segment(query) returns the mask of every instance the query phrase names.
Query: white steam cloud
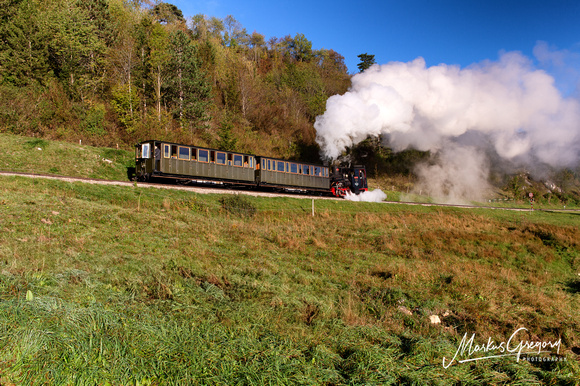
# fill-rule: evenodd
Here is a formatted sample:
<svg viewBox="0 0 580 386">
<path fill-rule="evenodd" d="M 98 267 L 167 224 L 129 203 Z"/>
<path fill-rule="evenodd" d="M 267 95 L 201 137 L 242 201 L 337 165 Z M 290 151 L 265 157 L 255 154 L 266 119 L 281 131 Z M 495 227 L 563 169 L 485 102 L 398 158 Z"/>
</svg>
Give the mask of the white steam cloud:
<svg viewBox="0 0 580 386">
<path fill-rule="evenodd" d="M 371 202 L 380 202 L 384 201 L 387 197 L 386 193 L 379 189 L 377 189 L 370 191 L 364 191 L 357 195 L 347 192 L 345 198 L 350 201 Z"/>
<path fill-rule="evenodd" d="M 488 61 L 465 68 L 441 64 L 428 68 L 422 58 L 406 63 L 394 62 L 380 66 L 376 65 L 352 77 L 352 88 L 343 95 L 337 95 L 328 99 L 325 113 L 316 119 L 317 140 L 327 158 L 336 159 L 345 149 L 371 136 L 382 136 L 395 151 L 411 148 L 432 152 L 437 162 L 418 171 L 422 183 L 444 196 L 455 195 L 471 198 L 477 197 L 468 185 L 477 186 L 477 191 L 484 190 L 488 169 L 485 153 L 494 152 L 501 159 L 527 163 L 538 162 L 558 167 L 575 165 L 580 156 L 580 102 L 572 97 L 564 98 L 555 85 L 555 79 L 544 71 L 534 67 L 530 59 L 518 53 L 504 53 L 497 62 Z M 540 44 L 535 52 L 546 52 Z"/>
<path fill-rule="evenodd" d="M 418 164 L 415 171 L 419 179 L 414 192 L 424 192 L 442 202 L 449 203 L 461 203 L 467 199 L 481 201 L 488 197 L 491 187 L 488 182 L 489 168 L 487 159 L 484 153 L 477 148 L 450 143 L 437 153 L 434 164 Z"/>
</svg>

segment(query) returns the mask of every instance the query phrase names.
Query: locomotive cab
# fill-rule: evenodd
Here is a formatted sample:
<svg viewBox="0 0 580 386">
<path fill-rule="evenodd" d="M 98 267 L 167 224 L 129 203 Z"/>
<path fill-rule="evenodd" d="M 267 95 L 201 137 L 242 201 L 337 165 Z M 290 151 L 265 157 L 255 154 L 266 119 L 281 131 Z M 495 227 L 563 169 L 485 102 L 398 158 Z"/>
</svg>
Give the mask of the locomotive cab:
<svg viewBox="0 0 580 386">
<path fill-rule="evenodd" d="M 364 191 L 368 191 L 368 185 L 366 175 L 366 170 L 364 166 L 359 165 L 355 165 L 352 170 L 351 181 L 352 182 L 351 189 L 352 192 L 357 195 Z"/>
<path fill-rule="evenodd" d="M 364 191 L 368 191 L 368 186 L 365 167 L 360 165 L 356 165 L 353 167 L 344 167 L 336 166 L 332 168 L 331 181 L 331 190 L 332 194 L 338 197 L 344 197 L 347 193 L 352 194 L 359 194 Z"/>
</svg>

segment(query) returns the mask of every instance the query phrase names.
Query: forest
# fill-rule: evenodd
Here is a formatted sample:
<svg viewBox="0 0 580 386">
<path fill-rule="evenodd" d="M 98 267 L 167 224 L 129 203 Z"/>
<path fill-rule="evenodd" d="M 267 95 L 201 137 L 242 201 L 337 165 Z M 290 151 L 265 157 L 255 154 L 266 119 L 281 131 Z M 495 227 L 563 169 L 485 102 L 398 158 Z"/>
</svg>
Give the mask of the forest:
<svg viewBox="0 0 580 386">
<path fill-rule="evenodd" d="M 324 113 L 326 100 L 332 95 L 345 93 L 351 83 L 343 56 L 331 49 L 314 49 L 305 35 L 268 37 L 254 31 L 250 34 L 232 15 L 222 19 L 201 14 L 186 18 L 176 6 L 158 1 L 132 0 L 0 0 L 0 131 L 24 135 L 81 142 L 88 144 L 129 148 L 138 141 L 152 138 L 190 143 L 270 156 L 313 160 L 319 158 L 313 125 L 316 116 Z"/>
</svg>

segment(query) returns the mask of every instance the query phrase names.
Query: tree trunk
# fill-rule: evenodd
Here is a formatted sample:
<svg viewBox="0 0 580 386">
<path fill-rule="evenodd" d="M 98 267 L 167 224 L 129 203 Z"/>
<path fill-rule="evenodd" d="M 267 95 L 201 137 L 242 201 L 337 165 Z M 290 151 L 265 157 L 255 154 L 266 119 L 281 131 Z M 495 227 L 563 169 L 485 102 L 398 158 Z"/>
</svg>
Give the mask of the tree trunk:
<svg viewBox="0 0 580 386">
<path fill-rule="evenodd" d="M 157 107 L 158 121 L 161 122 L 161 66 L 159 65 L 158 64 L 157 69 L 156 89 Z"/>
</svg>

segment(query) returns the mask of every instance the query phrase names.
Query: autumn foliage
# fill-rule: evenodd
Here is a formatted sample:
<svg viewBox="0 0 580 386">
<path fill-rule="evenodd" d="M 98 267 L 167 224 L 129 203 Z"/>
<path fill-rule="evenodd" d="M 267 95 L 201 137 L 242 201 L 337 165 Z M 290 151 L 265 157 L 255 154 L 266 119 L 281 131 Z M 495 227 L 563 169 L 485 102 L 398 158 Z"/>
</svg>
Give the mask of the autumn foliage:
<svg viewBox="0 0 580 386">
<path fill-rule="evenodd" d="M 316 116 L 324 112 L 326 99 L 332 95 L 345 92 L 351 82 L 342 56 L 333 50 L 315 50 L 304 35 L 267 38 L 258 32 L 248 33 L 232 15 L 221 19 L 200 14 L 188 19 L 172 4 L 143 1 L 103 0 L 0 0 L 0 131 L 104 145 L 130 146 L 137 141 L 150 138 L 218 146 L 225 127 L 237 150 L 283 157 L 315 157 L 317 153 L 313 125 Z"/>
</svg>

